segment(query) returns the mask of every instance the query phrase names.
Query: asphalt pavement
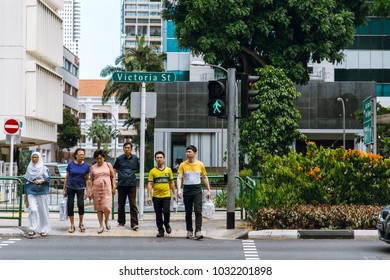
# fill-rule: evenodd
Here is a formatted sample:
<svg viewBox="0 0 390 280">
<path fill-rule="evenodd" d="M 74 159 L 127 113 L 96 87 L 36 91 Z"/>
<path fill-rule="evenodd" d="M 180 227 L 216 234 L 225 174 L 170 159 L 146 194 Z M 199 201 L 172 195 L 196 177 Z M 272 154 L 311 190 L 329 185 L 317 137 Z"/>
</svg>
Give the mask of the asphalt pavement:
<svg viewBox="0 0 390 280">
<path fill-rule="evenodd" d="M 263 230 L 255 231 L 251 230 L 246 221 L 240 219 L 240 212 L 235 213 L 235 229 L 227 229 L 226 215 L 226 211 L 217 211 L 213 219 L 209 219 L 203 218 L 202 234 L 207 238 L 220 239 L 259 239 L 263 240 L 272 239 L 357 239 L 375 240 L 378 239 L 377 230 L 267 230 Z M 157 233 L 157 229 L 155 221 L 155 214 L 150 212 L 146 213 L 140 218 L 138 231 L 133 231 L 128 223 L 123 227 L 118 226 L 116 220 L 110 220 L 111 229 L 98 234 L 99 225 L 96 213 L 85 213 L 84 218 L 85 232 L 80 232 L 77 227 L 78 223 L 78 215 L 75 216 L 76 231 L 73 233 L 68 233 L 69 225 L 69 221 L 59 221 L 59 213 L 55 212 L 50 212 L 50 222 L 51 228 L 50 235 L 85 236 L 118 236 L 141 237 L 155 237 Z M 22 226 L 18 226 L 18 221 L 9 219 L 0 219 L 0 236 L 25 236 L 27 231 L 28 219 L 28 213 L 24 212 L 22 220 Z M 171 212 L 171 223 L 172 233 L 165 237 L 186 237 L 185 220 L 185 212 Z M 129 221 L 129 214 L 126 215 L 127 221 Z"/>
</svg>

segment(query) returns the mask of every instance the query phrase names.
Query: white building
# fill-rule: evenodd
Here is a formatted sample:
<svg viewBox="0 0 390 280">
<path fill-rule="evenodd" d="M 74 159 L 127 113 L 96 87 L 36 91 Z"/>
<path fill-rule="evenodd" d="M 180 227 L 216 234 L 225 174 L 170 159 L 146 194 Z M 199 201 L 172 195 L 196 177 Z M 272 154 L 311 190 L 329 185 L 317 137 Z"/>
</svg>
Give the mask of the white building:
<svg viewBox="0 0 390 280">
<path fill-rule="evenodd" d="M 57 12 L 63 8 L 63 0 L 30 0 L 26 1 L 2 0 L 0 4 L 0 16 L 1 20 L 0 37 L 0 98 L 3 103 L 0 113 L 0 123 L 3 124 L 6 119 L 13 118 L 19 120 L 21 128 L 20 133 L 20 139 L 15 146 L 16 148 L 42 145 L 48 143 L 57 142 L 57 124 L 62 123 L 62 112 L 63 100 L 62 77 L 56 72 L 56 68 L 63 65 L 62 21 Z M 8 160 L 10 155 L 10 149 L 4 133 L 0 133 L 1 159 Z M 50 158 L 51 154 L 44 154 L 45 157 Z"/>
<path fill-rule="evenodd" d="M 132 126 L 128 128 L 124 126 L 125 122 L 128 118 L 129 113 L 126 107 L 117 105 L 113 97 L 104 105 L 102 105 L 102 99 L 103 91 L 108 80 L 80 80 L 80 94 L 78 98 L 79 104 L 79 118 L 82 135 L 79 146 L 85 149 L 87 158 L 93 157 L 93 153 L 97 148 L 97 144 L 92 142 L 92 140 L 88 138 L 87 133 L 90 126 L 95 118 L 98 118 L 108 126 L 111 126 L 112 129 L 117 129 L 119 134 L 117 139 L 113 138 L 111 139 L 111 143 L 107 143 L 107 148 L 111 151 L 109 155 L 111 157 L 118 156 L 123 153 L 122 147 L 125 142 L 132 142 L 132 136 L 136 134 L 135 130 Z"/>
<path fill-rule="evenodd" d="M 64 9 L 59 11 L 59 15 L 63 20 L 63 32 L 64 46 L 77 56 L 79 51 L 79 45 L 81 26 L 81 0 L 64 0 Z"/>
</svg>

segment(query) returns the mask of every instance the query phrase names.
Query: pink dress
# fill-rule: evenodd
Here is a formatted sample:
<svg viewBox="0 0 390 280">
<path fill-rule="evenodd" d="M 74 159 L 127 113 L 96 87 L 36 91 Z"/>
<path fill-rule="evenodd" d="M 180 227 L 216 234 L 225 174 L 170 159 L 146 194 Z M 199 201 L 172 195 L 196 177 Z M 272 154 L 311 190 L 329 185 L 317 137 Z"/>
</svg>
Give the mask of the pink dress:
<svg viewBox="0 0 390 280">
<path fill-rule="evenodd" d="M 98 164 L 93 165 L 92 170 L 94 181 L 93 179 L 92 190 L 94 205 L 94 211 L 100 211 L 111 210 L 112 206 L 112 187 L 110 175 L 110 169 L 105 161 L 101 166 L 96 165 Z"/>
</svg>

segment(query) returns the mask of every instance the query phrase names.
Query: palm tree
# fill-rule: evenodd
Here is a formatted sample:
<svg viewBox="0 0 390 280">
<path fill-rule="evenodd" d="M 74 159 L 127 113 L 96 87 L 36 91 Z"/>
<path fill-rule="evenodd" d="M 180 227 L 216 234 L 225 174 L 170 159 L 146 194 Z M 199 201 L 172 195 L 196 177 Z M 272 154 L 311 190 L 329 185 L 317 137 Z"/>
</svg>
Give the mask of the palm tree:
<svg viewBox="0 0 390 280">
<path fill-rule="evenodd" d="M 100 75 L 103 77 L 110 77 L 103 92 L 102 102 L 103 104 L 107 102 L 111 96 L 115 96 L 115 102 L 121 105 L 125 103 L 130 112 L 131 92 L 137 91 L 141 92 L 141 83 L 127 83 L 113 82 L 112 75 L 115 72 L 120 72 L 124 71 L 129 72 L 164 72 L 164 62 L 167 57 L 165 53 L 158 53 L 159 46 L 153 44 L 149 45 L 145 45 L 145 36 L 140 37 L 136 36 L 137 46 L 136 48 L 127 49 L 125 53 L 116 58 L 115 62 L 115 66 L 107 66 L 101 71 Z M 153 167 L 154 160 L 152 152 L 153 141 L 154 139 L 153 134 L 154 120 L 148 118 L 146 121 L 148 127 L 145 144 L 146 160 L 145 158 L 146 167 Z M 127 127 L 134 125 L 139 132 L 139 121 L 129 117 L 125 124 Z M 153 91 L 154 88 L 152 83 L 147 83 L 146 86 L 147 91 Z M 139 138 L 135 137 L 132 142 L 139 145 Z M 150 136 L 150 130 L 152 130 L 152 134 Z"/>
<path fill-rule="evenodd" d="M 102 100 L 103 104 L 106 103 L 111 96 L 115 95 L 115 102 L 121 105 L 125 103 L 128 108 L 130 108 L 130 93 L 136 91 L 140 91 L 141 83 L 127 83 L 113 82 L 112 75 L 115 72 L 119 72 L 123 71 L 130 72 L 160 72 L 164 71 L 164 64 L 163 64 L 167 57 L 165 53 L 158 53 L 158 46 L 153 44 L 149 45 L 145 45 L 145 38 L 143 34 L 141 37 L 136 36 L 137 47 L 128 49 L 123 54 L 116 58 L 114 66 L 109 65 L 102 69 L 100 75 L 103 77 L 110 77 L 104 90 Z M 154 87 L 148 83 L 147 86 L 148 90 Z"/>
<path fill-rule="evenodd" d="M 97 148 L 100 149 L 102 144 L 102 143 L 106 143 L 111 141 L 112 134 L 112 130 L 111 126 L 107 126 L 102 122 L 101 122 L 99 118 L 95 118 L 88 130 L 87 135 L 88 139 L 92 139 L 92 142 L 97 144 Z"/>
</svg>

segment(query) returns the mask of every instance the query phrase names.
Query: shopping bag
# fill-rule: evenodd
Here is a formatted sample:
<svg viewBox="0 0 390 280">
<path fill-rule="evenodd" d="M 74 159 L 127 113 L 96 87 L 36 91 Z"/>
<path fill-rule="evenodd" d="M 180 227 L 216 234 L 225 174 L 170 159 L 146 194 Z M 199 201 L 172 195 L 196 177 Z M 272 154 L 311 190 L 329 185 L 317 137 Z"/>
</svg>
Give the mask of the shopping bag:
<svg viewBox="0 0 390 280">
<path fill-rule="evenodd" d="M 59 206 L 59 220 L 62 221 L 66 221 L 68 217 L 67 212 L 67 199 L 65 196 L 60 203 Z"/>
<path fill-rule="evenodd" d="M 205 201 L 202 206 L 202 214 L 204 218 L 209 219 L 214 219 L 215 213 L 215 208 L 214 204 L 212 200 L 209 199 Z"/>
</svg>

